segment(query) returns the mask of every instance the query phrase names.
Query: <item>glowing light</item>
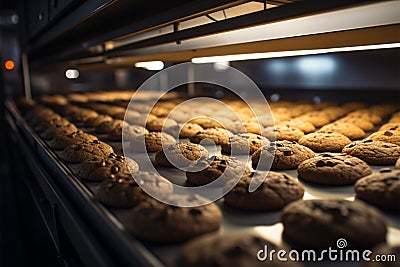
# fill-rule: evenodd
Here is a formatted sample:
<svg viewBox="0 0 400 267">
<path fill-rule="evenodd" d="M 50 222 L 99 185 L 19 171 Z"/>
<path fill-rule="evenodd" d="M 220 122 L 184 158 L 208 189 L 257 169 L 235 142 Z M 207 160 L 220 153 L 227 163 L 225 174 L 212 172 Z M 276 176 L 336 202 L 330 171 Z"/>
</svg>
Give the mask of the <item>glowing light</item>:
<svg viewBox="0 0 400 267">
<path fill-rule="evenodd" d="M 217 62 L 213 64 L 213 67 L 215 71 L 220 72 L 226 71 L 228 68 L 229 70 L 230 62 Z"/>
<path fill-rule="evenodd" d="M 299 58 L 296 64 L 300 71 L 306 74 L 308 74 L 319 75 L 332 73 L 335 70 L 336 66 L 335 62 L 332 58 L 325 56 L 320 57 L 318 56 L 309 57 Z"/>
<path fill-rule="evenodd" d="M 274 52 L 256 53 L 244 54 L 228 55 L 218 56 L 204 57 L 192 58 L 192 63 L 210 63 L 232 61 L 250 60 L 259 59 L 274 58 L 295 56 L 310 55 L 322 54 L 340 52 L 358 51 L 365 50 L 385 49 L 392 48 L 400 48 L 400 43 L 391 43 L 389 44 L 368 45 L 362 46 L 342 47 L 336 48 L 316 49 L 304 50 L 286 51 Z"/>
<path fill-rule="evenodd" d="M 144 68 L 144 69 L 156 71 L 157 70 L 162 70 L 164 67 L 164 63 L 161 61 L 148 61 L 146 62 L 136 62 L 134 65 L 135 67 L 140 68 Z"/>
<path fill-rule="evenodd" d="M 77 69 L 67 69 L 65 73 L 66 78 L 69 79 L 76 79 L 78 78 L 80 73 L 79 72 Z"/>
<path fill-rule="evenodd" d="M 4 66 L 6 70 L 10 70 L 9 71 L 14 69 L 15 68 L 15 64 L 14 61 L 10 60 L 6 60 L 8 61 L 5 61 Z"/>
</svg>

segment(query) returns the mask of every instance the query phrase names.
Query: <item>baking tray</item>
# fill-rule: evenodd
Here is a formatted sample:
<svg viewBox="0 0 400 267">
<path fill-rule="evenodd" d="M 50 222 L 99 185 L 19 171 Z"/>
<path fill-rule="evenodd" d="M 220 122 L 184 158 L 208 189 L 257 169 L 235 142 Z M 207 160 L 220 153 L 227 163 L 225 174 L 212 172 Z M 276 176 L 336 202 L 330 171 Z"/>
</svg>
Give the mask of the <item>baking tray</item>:
<svg viewBox="0 0 400 267">
<path fill-rule="evenodd" d="M 19 122 L 19 127 L 28 128 L 21 132 L 30 134 L 29 138 L 36 136 L 37 147 L 40 157 L 48 167 L 52 168 L 57 175 L 53 178 L 59 180 L 66 189 L 72 193 L 72 197 L 80 207 L 91 224 L 99 230 L 99 234 L 104 235 L 102 239 L 109 243 L 110 247 L 115 247 L 120 253 L 121 257 L 126 258 L 127 266 L 137 266 L 131 262 L 139 262 L 145 266 L 173 266 L 178 252 L 183 243 L 162 245 L 138 241 L 128 233 L 121 220 L 130 209 L 107 208 L 94 198 L 98 188 L 99 183 L 81 181 L 74 173 L 78 164 L 65 164 L 58 159 L 60 152 L 54 152 L 31 130 L 16 110 L 11 111 Z M 281 212 L 251 212 L 241 211 L 224 205 L 222 199 L 215 203 L 220 207 L 224 216 L 219 232 L 257 232 L 278 244 L 283 244 L 282 235 L 283 228 L 280 218 Z M 320 186 L 300 181 L 305 189 L 304 199 L 325 198 L 338 198 L 350 200 L 354 200 L 354 193 L 353 186 Z M 392 244 L 400 244 L 400 225 L 399 214 L 383 212 L 388 222 L 387 243 Z M 177 169 L 157 166 L 157 170 L 166 178 L 173 178 L 173 182 L 183 185 L 186 178 L 185 173 Z M 92 128 L 83 128 L 83 130 L 95 135 L 112 146 L 117 154 L 122 154 L 122 146 L 120 142 L 108 142 L 103 135 L 95 134 Z M 324 265 L 347 266 L 358 266 L 359 262 L 324 262 Z M 297 179 L 297 170 L 281 170 Z M 321 263 L 306 262 L 304 266 L 315 266 Z M 371 166 L 375 173 L 383 166 Z M 220 149 L 217 145 L 217 150 L 210 154 L 220 154 Z M 150 153 L 149 157 L 154 158 L 154 153 Z M 140 165 L 140 158 L 135 158 Z M 148 156 L 143 154 L 143 158 Z M 384 166 L 392 168 L 394 166 Z"/>
</svg>

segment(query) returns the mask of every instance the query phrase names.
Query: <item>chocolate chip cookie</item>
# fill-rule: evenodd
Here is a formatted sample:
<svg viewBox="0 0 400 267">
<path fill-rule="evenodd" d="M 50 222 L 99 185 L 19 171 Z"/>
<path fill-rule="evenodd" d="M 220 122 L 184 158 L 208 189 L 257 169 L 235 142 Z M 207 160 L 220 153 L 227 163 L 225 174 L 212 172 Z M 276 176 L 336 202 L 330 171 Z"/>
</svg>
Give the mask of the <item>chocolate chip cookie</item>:
<svg viewBox="0 0 400 267">
<path fill-rule="evenodd" d="M 356 183 L 354 187 L 356 194 L 356 198 L 360 199 L 377 206 L 394 211 L 399 212 L 400 210 L 400 170 L 391 170 L 384 168 L 379 173 L 375 173 L 361 179 Z"/>
<path fill-rule="evenodd" d="M 123 208 L 131 207 L 137 205 L 142 202 L 148 200 L 152 200 L 152 198 L 144 191 L 139 186 L 136 180 L 132 177 L 130 172 L 118 172 L 113 178 L 105 180 L 101 183 L 97 192 L 96 197 L 97 199 L 108 206 Z M 137 172 L 132 175 L 136 175 L 136 179 L 140 179 L 141 185 L 146 187 L 145 191 L 148 189 L 160 196 L 166 196 L 172 193 L 173 188 L 171 182 L 156 173 L 150 172 Z"/>
<path fill-rule="evenodd" d="M 379 129 L 379 131 L 391 130 L 396 131 L 400 131 L 400 123 L 385 123 L 387 124 L 383 124 Z"/>
<path fill-rule="evenodd" d="M 347 137 L 341 134 L 328 131 L 329 132 L 317 132 L 308 134 L 299 139 L 299 144 L 300 144 L 312 149 L 312 150 L 317 151 L 340 152 L 346 145 L 351 143 L 351 140 Z"/>
<path fill-rule="evenodd" d="M 133 137 L 131 140 L 129 148 L 133 151 L 138 152 L 143 152 L 141 153 L 147 152 L 142 150 L 144 146 L 148 153 L 149 152 L 156 152 L 160 151 L 163 147 L 164 146 L 168 146 L 176 143 L 175 139 L 171 136 L 168 134 L 161 132 L 149 132 L 148 134 L 140 135 Z"/>
<path fill-rule="evenodd" d="M 102 123 L 104 122 L 111 121 L 114 119 L 110 116 L 106 115 L 100 115 L 102 114 L 98 115 L 99 116 L 89 118 L 83 122 L 83 125 L 86 127 L 96 127 Z"/>
<path fill-rule="evenodd" d="M 262 146 L 265 145 L 269 145 L 270 141 L 266 138 L 257 134 L 249 133 L 244 133 L 240 134 L 234 135 L 229 138 L 228 142 L 221 142 L 221 152 L 225 154 L 231 155 L 248 154 L 252 154 Z"/>
<path fill-rule="evenodd" d="M 371 139 L 366 140 L 354 142 L 348 145 L 343 148 L 342 152 L 359 158 L 363 160 L 369 164 L 376 165 L 393 165 L 400 156 L 400 146 L 396 145 L 397 144 L 388 143 L 380 141 L 375 141 Z"/>
<path fill-rule="evenodd" d="M 243 174 L 250 173 L 250 171 L 246 165 L 237 159 L 233 157 L 232 158 L 225 156 L 216 156 L 208 159 L 204 159 L 197 162 L 196 167 L 201 167 L 201 171 L 191 172 L 186 172 L 187 182 L 192 185 L 204 185 L 212 182 L 219 178 L 223 174 L 225 175 L 221 182 L 225 182 L 231 180 L 238 180 Z"/>
<path fill-rule="evenodd" d="M 365 162 L 358 158 L 348 155 L 335 155 L 326 153 L 304 161 L 298 166 L 298 177 L 303 180 L 318 184 L 327 185 L 350 185 L 355 183 L 359 179 L 372 173 L 371 169 Z"/>
<path fill-rule="evenodd" d="M 264 128 L 261 135 L 268 138 L 270 141 L 279 140 L 298 141 L 303 135 L 304 137 L 304 132 L 296 128 L 290 126 L 284 125 L 279 125 L 275 126 L 272 126 Z"/>
<path fill-rule="evenodd" d="M 315 199 L 313 200 L 297 201 L 286 206 L 283 210 L 281 219 L 284 227 L 283 236 L 286 240 L 307 249 L 324 249 L 337 246 L 338 239 L 342 238 L 347 242 L 347 248 L 369 248 L 382 242 L 385 242 L 387 232 L 385 219 L 379 211 L 372 207 L 359 201 L 353 201 L 330 199 Z"/>
<path fill-rule="evenodd" d="M 101 123 L 95 127 L 95 132 L 99 134 L 103 134 L 108 133 L 118 128 L 120 128 L 123 126 L 123 122 L 122 120 L 114 119 L 110 121 L 105 121 Z"/>
<path fill-rule="evenodd" d="M 177 123 L 175 120 L 168 118 L 163 118 L 159 117 L 161 118 L 156 118 L 146 122 L 146 128 L 150 131 L 162 131 L 164 126 L 166 128 L 171 127 L 177 125 Z"/>
<path fill-rule="evenodd" d="M 256 151 L 251 157 L 252 161 L 252 165 L 254 169 L 263 170 L 268 170 L 269 168 L 277 170 L 280 169 L 295 169 L 302 162 L 315 156 L 314 152 L 308 148 L 297 143 L 298 142 L 292 141 L 283 140 L 281 141 L 272 142 L 270 145 L 264 146 Z"/>
<path fill-rule="evenodd" d="M 124 126 L 120 128 L 116 128 L 108 133 L 107 138 L 107 140 L 112 141 L 116 141 L 121 142 L 122 138 L 123 134 L 124 136 L 124 141 L 129 141 L 133 138 L 140 135 L 147 134 L 150 132 L 145 128 L 141 126 L 135 125 L 124 125 Z"/>
<path fill-rule="evenodd" d="M 227 124 L 225 128 L 235 134 L 246 133 L 248 133 L 261 134 L 262 128 L 260 124 L 255 121 L 236 121 L 229 124 Z"/>
<path fill-rule="evenodd" d="M 305 133 L 310 133 L 315 131 L 315 126 L 311 123 L 307 121 L 300 119 L 293 119 L 285 121 L 284 121 L 279 124 L 289 126 L 293 128 L 296 128 L 304 132 Z"/>
<path fill-rule="evenodd" d="M 99 157 L 107 156 L 112 153 L 114 153 L 112 147 L 105 143 L 98 140 L 95 140 L 90 142 L 84 141 L 77 144 L 70 145 L 63 150 L 60 156 L 63 161 L 70 163 L 80 163 L 80 162 L 93 160 Z"/>
<path fill-rule="evenodd" d="M 80 179 L 91 181 L 102 181 L 108 179 L 114 178 L 120 173 L 127 172 L 135 172 L 139 170 L 139 166 L 134 160 L 112 153 L 108 157 L 98 158 L 97 159 L 80 163 L 76 173 Z"/>
<path fill-rule="evenodd" d="M 49 141 L 49 146 L 54 149 L 57 150 L 62 150 L 66 148 L 67 146 L 85 141 L 90 142 L 96 140 L 98 140 L 97 137 L 83 132 L 83 131 L 79 130 L 79 131 L 71 133 L 71 134 L 54 136 L 54 138 Z"/>
<path fill-rule="evenodd" d="M 191 142 L 196 143 L 201 143 L 204 145 L 210 145 L 214 144 L 218 145 L 229 140 L 229 137 L 233 135 L 231 132 L 222 128 L 207 128 L 202 131 L 198 132 L 194 135 L 189 138 Z"/>
<path fill-rule="evenodd" d="M 389 143 L 392 143 L 400 146 L 400 131 L 396 130 L 387 130 L 383 131 L 379 131 L 372 134 L 367 138 L 370 139 L 377 141 L 381 141 Z"/>
<path fill-rule="evenodd" d="M 348 137 L 349 139 L 354 140 L 360 139 L 365 137 L 365 132 L 360 128 L 355 125 L 350 123 L 340 122 L 336 122 L 323 126 L 320 130 L 320 131 L 325 132 L 334 132 L 342 134 Z"/>
<path fill-rule="evenodd" d="M 303 115 L 299 116 L 298 118 L 306 121 L 312 124 L 317 128 L 321 127 L 331 122 L 327 114 L 321 111 L 310 111 L 312 112 L 308 112 Z"/>
<path fill-rule="evenodd" d="M 198 144 L 188 143 L 179 143 L 173 144 L 168 146 L 161 150 L 156 153 L 155 160 L 156 164 L 169 167 L 173 166 L 178 167 L 186 167 L 192 164 L 200 159 L 208 158 L 208 151 L 202 146 Z"/>
<path fill-rule="evenodd" d="M 48 140 L 53 138 L 59 135 L 66 135 L 71 134 L 79 130 L 78 129 L 74 124 L 73 124 L 62 121 L 60 122 L 55 124 L 45 130 L 43 130 L 40 134 L 40 135 L 43 139 Z"/>
<path fill-rule="evenodd" d="M 361 118 L 369 121 L 375 125 L 377 125 L 381 123 L 382 122 L 382 118 L 379 116 L 373 113 L 367 109 L 362 109 L 360 110 L 354 111 L 348 114 L 346 117 L 353 118 Z"/>
<path fill-rule="evenodd" d="M 355 125 L 361 129 L 366 132 L 371 131 L 374 129 L 374 124 L 367 120 L 362 118 L 352 117 L 345 117 L 335 121 L 337 122 L 350 123 L 354 125 Z"/>
<path fill-rule="evenodd" d="M 214 233 L 205 235 L 190 241 L 183 246 L 178 255 L 176 266 L 183 267 L 233 267 L 231 266 L 240 267 L 263 267 L 270 266 L 281 267 L 285 266 L 290 267 L 298 267 L 302 265 L 297 263 L 288 261 L 279 261 L 277 260 L 272 263 L 272 261 L 267 262 L 261 261 L 257 259 L 257 253 L 267 245 L 269 251 L 273 250 L 278 251 L 286 249 L 278 246 L 255 232 L 224 232 L 226 233 L 218 234 Z"/>
<path fill-rule="evenodd" d="M 297 182 L 294 178 L 284 173 L 280 173 L 269 171 L 258 171 L 258 172 L 243 176 L 235 186 L 224 196 L 225 203 L 233 207 L 245 210 L 270 211 L 281 209 L 289 203 L 301 199 L 304 193 L 304 189 L 301 184 Z M 250 184 L 253 179 L 260 180 L 261 184 L 255 191 L 250 193 L 248 190 Z M 227 189 L 231 188 L 231 183 L 227 183 Z"/>
<path fill-rule="evenodd" d="M 183 124 L 179 124 L 165 128 L 165 132 L 169 134 L 177 139 L 178 137 L 181 138 L 189 138 L 193 136 L 197 133 L 204 130 L 201 126 L 195 123 L 187 123 Z"/>
<path fill-rule="evenodd" d="M 200 235 L 216 231 L 220 226 L 222 219 L 222 214 L 218 206 L 213 203 L 201 206 L 195 207 L 182 207 L 170 205 L 151 199 L 149 199 L 138 204 L 122 218 L 122 222 L 130 233 L 142 240 L 159 243 L 171 243 L 185 241 Z M 198 202 L 198 197 L 194 196 L 173 196 L 179 202 L 183 201 L 187 202 L 189 206 L 193 203 Z"/>
</svg>

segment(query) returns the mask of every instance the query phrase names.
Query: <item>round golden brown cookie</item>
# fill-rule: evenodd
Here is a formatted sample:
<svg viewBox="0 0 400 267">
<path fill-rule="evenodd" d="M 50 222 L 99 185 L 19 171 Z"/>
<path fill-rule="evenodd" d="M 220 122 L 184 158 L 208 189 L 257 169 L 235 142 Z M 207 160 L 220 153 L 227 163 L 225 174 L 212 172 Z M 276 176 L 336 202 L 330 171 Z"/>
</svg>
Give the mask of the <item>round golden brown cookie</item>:
<svg viewBox="0 0 400 267">
<path fill-rule="evenodd" d="M 343 148 L 342 152 L 359 158 L 363 160 L 369 164 L 376 165 L 393 165 L 400 156 L 400 146 L 396 145 L 397 144 L 388 143 L 380 141 L 375 141 L 371 139 L 366 140 L 354 142 L 348 145 Z"/>
<path fill-rule="evenodd" d="M 45 130 L 43 130 L 40 134 L 40 136 L 44 139 L 48 140 L 53 138 L 59 135 L 67 135 L 75 132 L 79 130 L 78 129 L 74 124 L 62 121 L 53 125 L 49 128 Z"/>
<path fill-rule="evenodd" d="M 362 118 L 350 117 L 345 117 L 336 121 L 336 122 L 345 123 L 350 123 L 358 127 L 364 131 L 366 132 L 368 131 L 372 131 L 374 128 L 374 124 L 372 123 L 368 120 Z"/>
<path fill-rule="evenodd" d="M 178 167 L 185 167 L 190 165 L 203 158 L 208 158 L 209 155 L 207 150 L 202 146 L 198 144 L 188 143 L 179 143 L 173 144 L 168 146 L 161 150 L 156 153 L 155 160 L 156 164 L 169 167 L 173 166 Z"/>
<path fill-rule="evenodd" d="M 222 128 L 207 128 L 202 131 L 198 132 L 194 135 L 189 138 L 191 142 L 196 143 L 203 143 L 203 145 L 208 145 L 215 144 L 217 145 L 228 141 L 230 136 L 234 135 L 233 134 L 227 130 L 226 130 Z"/>
<path fill-rule="evenodd" d="M 341 107 L 345 108 L 346 109 L 350 112 L 351 111 L 358 110 L 366 108 L 366 104 L 365 103 L 353 101 L 354 102 L 348 102 L 342 105 Z"/>
<path fill-rule="evenodd" d="M 251 157 L 252 161 L 252 165 L 254 169 L 261 170 L 267 170 L 270 168 L 274 170 L 283 169 L 295 169 L 302 162 L 315 156 L 314 152 L 308 148 L 297 143 L 298 142 L 292 141 L 283 140 L 273 142 L 272 141 L 270 145 L 264 146 L 257 150 Z"/>
<path fill-rule="evenodd" d="M 132 138 L 130 144 L 129 148 L 133 151 L 138 152 L 145 153 L 146 151 L 142 151 L 143 145 L 143 143 L 145 147 L 147 151 L 147 152 L 156 152 L 160 151 L 163 147 L 164 146 L 168 146 L 176 143 L 175 139 L 171 136 L 168 134 L 161 132 L 150 132 L 148 133 L 143 135 L 139 135 Z"/>
<path fill-rule="evenodd" d="M 146 114 L 134 115 L 130 113 L 127 112 L 125 118 L 125 122 L 135 125 L 142 125 L 140 126 L 146 125 L 146 122 L 159 118 L 157 116 L 150 114 Z"/>
<path fill-rule="evenodd" d="M 365 137 L 365 133 L 362 129 L 358 127 L 353 124 L 341 122 L 333 122 L 335 123 L 328 124 L 324 126 L 319 130 L 322 132 L 334 132 L 339 133 L 346 136 L 350 139 L 353 140 L 360 139 Z"/>
<path fill-rule="evenodd" d="M 330 106 L 323 109 L 322 108 L 322 112 L 323 112 L 326 114 L 330 121 L 333 121 L 345 115 L 348 111 L 346 108 L 334 106 Z"/>
<path fill-rule="evenodd" d="M 214 119 L 206 117 L 200 117 L 192 119 L 188 122 L 193 123 L 195 123 L 206 129 L 207 128 L 222 128 L 223 126 L 223 125 Z"/>
<path fill-rule="evenodd" d="M 279 247 L 256 232 L 227 232 L 216 234 L 208 234 L 192 240 L 185 244 L 180 251 L 176 262 L 176 266 L 183 267 L 242 267 L 266 267 L 270 266 L 279 267 L 298 267 L 302 265 L 295 262 L 274 260 L 261 261 L 257 257 L 258 252 L 267 246 L 269 251 L 281 251 L 286 249 L 282 247 Z M 266 258 L 270 256 L 266 255 Z"/>
<path fill-rule="evenodd" d="M 63 161 L 70 163 L 80 163 L 80 162 L 93 160 L 99 157 L 105 157 L 114 152 L 111 146 L 98 140 L 95 140 L 91 142 L 84 141 L 77 144 L 70 145 L 63 150 L 60 156 Z"/>
<path fill-rule="evenodd" d="M 321 151 L 338 152 L 342 150 L 346 145 L 351 143 L 351 140 L 347 137 L 339 133 L 329 132 L 314 132 L 316 133 L 311 133 L 304 136 L 299 140 L 299 144 L 303 145 L 310 148 L 315 151 Z"/>
<path fill-rule="evenodd" d="M 120 174 L 125 172 L 127 173 L 131 172 L 135 172 L 139 170 L 139 166 L 134 160 L 112 153 L 108 157 L 98 158 L 94 160 L 82 162 L 79 165 L 76 172 L 77 176 L 81 179 L 91 181 L 101 181 L 114 178 Z"/>
<path fill-rule="evenodd" d="M 191 185 L 204 185 L 212 182 L 218 179 L 223 173 L 224 175 L 223 179 L 221 179 L 221 183 L 226 182 L 230 180 L 237 180 L 243 175 L 251 172 L 246 165 L 237 159 L 233 157 L 221 156 L 216 156 L 208 159 L 203 159 L 199 161 L 195 166 L 201 168 L 201 171 L 190 172 L 186 172 L 187 182 Z"/>
<path fill-rule="evenodd" d="M 400 133 L 400 123 L 385 123 L 387 124 L 383 124 L 379 129 L 379 131 L 384 131 L 388 130 L 395 131 L 399 131 Z"/>
<path fill-rule="evenodd" d="M 358 158 L 348 155 L 336 155 L 326 153 L 304 161 L 298 166 L 298 178 L 312 183 L 326 185 L 350 185 L 355 183 L 359 179 L 372 173 L 371 169 L 365 162 Z"/>
<path fill-rule="evenodd" d="M 236 121 L 229 124 L 225 125 L 226 127 L 225 128 L 235 134 L 244 133 L 248 133 L 261 134 L 262 128 L 256 121 Z"/>
<path fill-rule="evenodd" d="M 360 199 L 377 206 L 382 208 L 387 209 L 398 212 L 400 211 L 400 170 L 392 170 L 385 168 L 380 170 L 380 172 L 372 174 L 357 181 L 354 187 L 356 194 L 356 198 Z"/>
<path fill-rule="evenodd" d="M 135 206 L 144 201 L 153 199 L 141 188 L 135 179 L 140 179 L 141 186 L 146 186 L 146 190 L 148 189 L 159 196 L 167 196 L 172 193 L 173 189 L 171 182 L 154 172 L 134 172 L 135 180 L 130 172 L 120 172 L 114 176 L 114 178 L 104 180 L 99 187 L 95 197 L 105 205 L 113 207 L 124 208 Z"/>
<path fill-rule="evenodd" d="M 84 121 L 83 125 L 86 127 L 96 127 L 102 123 L 104 122 L 113 120 L 114 119 L 110 116 L 106 115 L 101 115 L 101 114 L 95 117 L 88 118 L 88 119 Z"/>
<path fill-rule="evenodd" d="M 398 103 L 396 104 L 379 104 L 371 106 L 369 109 L 372 113 L 376 114 L 381 117 L 383 118 L 388 116 L 397 111 L 398 109 Z"/>
<path fill-rule="evenodd" d="M 248 154 L 252 154 L 262 146 L 265 145 L 269 145 L 270 141 L 266 138 L 257 134 L 247 133 L 240 134 L 234 135 L 229 138 L 228 142 L 221 142 L 221 152 L 225 154 L 232 155 Z"/>
<path fill-rule="evenodd" d="M 121 218 L 122 222 L 130 233 L 142 240 L 159 243 L 171 243 L 184 241 L 204 234 L 216 231 L 220 226 L 222 219 L 222 213 L 218 207 L 213 203 L 195 207 L 189 207 L 198 203 L 200 197 L 194 196 L 171 196 L 171 200 L 174 200 L 180 203 L 184 201 L 186 207 L 173 206 L 151 199 L 147 199 L 146 201 L 142 201 Z"/>
<path fill-rule="evenodd" d="M 387 244 L 382 244 L 377 246 L 376 246 L 371 249 L 372 253 L 368 258 L 371 260 L 367 261 L 363 261 L 360 267 L 397 267 L 398 263 L 398 259 L 400 259 L 400 246 L 399 244 L 391 246 Z M 377 261 L 376 259 L 382 260 L 382 256 L 384 257 L 385 261 Z"/>
<path fill-rule="evenodd" d="M 389 121 L 389 123 L 400 123 L 400 117 L 391 117 Z"/>
<path fill-rule="evenodd" d="M 83 131 L 79 130 L 79 131 L 71 133 L 71 134 L 54 136 L 54 138 L 49 141 L 49 146 L 53 149 L 58 150 L 62 150 L 66 148 L 67 146 L 85 141 L 92 142 L 90 141 L 98 140 L 97 137 L 83 132 Z"/>
<path fill-rule="evenodd" d="M 289 126 L 293 128 L 296 128 L 304 132 L 305 133 L 310 133 L 315 131 L 315 129 L 314 125 L 309 122 L 306 121 L 301 119 L 292 119 L 290 120 L 281 122 L 280 125 L 284 125 Z"/>
<path fill-rule="evenodd" d="M 370 139 L 377 141 L 381 141 L 389 143 L 392 143 L 400 146 L 400 131 L 396 130 L 387 130 L 383 131 L 379 131 L 372 134 L 367 138 Z"/>
<path fill-rule="evenodd" d="M 344 239 L 348 244 L 346 248 L 369 248 L 382 242 L 385 242 L 387 232 L 385 219 L 379 211 L 372 207 L 359 201 L 352 201 L 332 199 L 315 199 L 311 200 L 299 201 L 290 204 L 284 208 L 281 217 L 284 228 L 283 235 L 284 239 L 308 249 L 325 249 L 328 247 L 336 245 L 339 239 Z"/>
<path fill-rule="evenodd" d="M 124 141 L 128 141 L 135 137 L 139 135 L 148 134 L 149 132 L 147 129 L 141 126 L 135 125 L 126 125 L 120 128 L 116 128 L 108 133 L 107 138 L 107 140 L 121 142 L 122 138 L 122 135 L 124 135 Z"/>
<path fill-rule="evenodd" d="M 304 193 L 304 189 L 301 184 L 297 182 L 294 178 L 284 173 L 280 173 L 269 171 L 258 171 L 258 172 L 243 176 L 239 181 L 224 197 L 225 203 L 233 207 L 245 210 L 270 211 L 281 209 L 289 203 L 301 199 Z M 260 185 L 253 193 L 248 191 L 250 183 L 255 179 L 260 180 Z M 231 188 L 233 184 L 229 183 L 227 185 L 227 189 Z"/>
<path fill-rule="evenodd" d="M 357 110 L 350 113 L 345 117 L 354 118 L 361 118 L 369 121 L 375 125 L 379 124 L 382 122 L 382 118 L 367 109 L 360 109 L 362 110 Z"/>
<path fill-rule="evenodd" d="M 177 125 L 177 122 L 174 120 L 169 118 L 159 117 L 146 122 L 146 128 L 150 131 L 162 131 L 163 127 L 166 127 L 163 129 Z"/>
<path fill-rule="evenodd" d="M 195 123 L 186 123 L 184 124 L 179 124 L 171 126 L 165 129 L 165 132 L 169 134 L 177 139 L 178 137 L 181 138 L 189 138 L 195 135 L 196 133 L 204 130 L 201 126 Z"/>
<path fill-rule="evenodd" d="M 279 125 L 275 126 L 272 126 L 264 128 L 261 135 L 268 138 L 270 141 L 279 140 L 298 141 L 303 135 L 304 137 L 304 132 L 303 132 L 297 128 L 285 125 Z"/>
<path fill-rule="evenodd" d="M 36 125 L 34 128 L 36 131 L 40 133 L 49 129 L 49 128 L 53 128 L 57 125 L 62 126 L 67 126 L 72 123 L 71 122 L 63 118 L 57 114 L 53 114 L 55 115 L 50 115 L 46 117 L 46 118 L 39 121 L 34 125 Z"/>
<path fill-rule="evenodd" d="M 89 119 L 93 119 L 99 116 L 100 115 L 96 112 L 90 109 L 82 108 L 80 108 L 70 114 L 69 114 L 68 118 L 73 122 L 77 123 L 82 122 L 84 122 Z"/>
<path fill-rule="evenodd" d="M 317 128 L 321 127 L 331 122 L 328 116 L 324 112 L 320 111 L 310 111 L 312 112 L 308 112 L 303 115 L 299 116 L 298 118 L 306 121 L 312 124 Z"/>
<path fill-rule="evenodd" d="M 103 134 L 108 133 L 118 128 L 121 128 L 123 125 L 123 121 L 121 120 L 116 119 L 109 121 L 105 121 L 101 123 L 95 127 L 95 132 L 101 134 Z"/>
</svg>

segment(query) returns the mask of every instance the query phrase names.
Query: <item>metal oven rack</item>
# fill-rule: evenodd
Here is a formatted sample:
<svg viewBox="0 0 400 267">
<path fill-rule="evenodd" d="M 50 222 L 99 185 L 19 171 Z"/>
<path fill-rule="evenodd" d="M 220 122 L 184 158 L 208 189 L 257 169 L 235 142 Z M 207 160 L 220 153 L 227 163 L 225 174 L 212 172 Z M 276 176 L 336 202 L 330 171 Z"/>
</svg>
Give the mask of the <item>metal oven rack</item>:
<svg viewBox="0 0 400 267">
<path fill-rule="evenodd" d="M 18 147 L 21 151 L 34 175 L 33 179 L 25 179 L 31 191 L 38 187 L 44 194 L 46 201 L 40 200 L 36 203 L 46 224 L 48 231 L 56 247 L 60 249 L 60 238 L 64 237 L 57 231 L 62 226 L 75 249 L 86 266 L 174 266 L 174 261 L 182 243 L 164 245 L 150 244 L 138 241 L 127 232 L 122 222 L 125 215 L 130 209 L 107 209 L 93 197 L 99 183 L 88 183 L 80 181 L 73 172 L 76 165 L 63 163 L 57 158 L 57 153 L 49 149 L 47 145 L 24 121 L 13 102 L 9 101 L 7 105 L 7 120 L 13 134 L 18 141 Z M 225 206 L 220 199 L 217 203 L 225 215 L 220 231 L 240 231 L 257 232 L 278 243 L 284 243 L 281 237 L 282 227 L 280 220 L 280 211 L 259 213 L 238 211 Z M 302 182 L 305 189 L 304 199 L 317 198 L 342 198 L 352 200 L 354 196 L 353 186 L 335 187 L 323 187 Z M 386 212 L 385 215 L 388 221 L 388 243 L 400 243 L 400 223 L 396 214 Z M 177 179 L 185 180 L 184 172 L 168 168 L 160 168 L 160 173 L 166 177 L 173 176 Z M 110 143 L 117 152 L 121 153 L 121 143 Z M 340 266 L 357 266 L 358 263 L 341 263 Z M 284 172 L 296 177 L 296 170 L 286 171 Z M 377 171 L 381 168 L 373 165 L 373 170 Z M 32 192 L 35 196 L 40 195 L 36 192 Z M 316 266 L 311 263 L 305 266 Z"/>
</svg>

